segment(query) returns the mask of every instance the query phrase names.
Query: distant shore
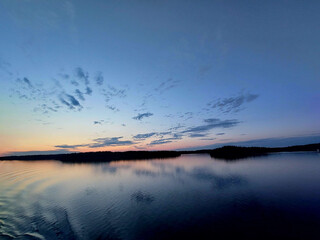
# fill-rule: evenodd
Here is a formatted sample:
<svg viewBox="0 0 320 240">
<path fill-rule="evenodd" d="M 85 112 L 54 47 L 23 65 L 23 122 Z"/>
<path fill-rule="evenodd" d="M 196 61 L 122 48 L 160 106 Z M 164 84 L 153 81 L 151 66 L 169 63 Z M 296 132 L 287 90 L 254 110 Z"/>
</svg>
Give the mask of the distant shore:
<svg viewBox="0 0 320 240">
<path fill-rule="evenodd" d="M 210 156 L 215 158 L 229 160 L 233 160 L 250 157 L 266 155 L 270 153 L 289 152 L 313 151 L 319 151 L 320 147 L 320 143 L 316 144 L 300 145 L 285 147 L 272 148 L 262 147 L 243 147 L 231 146 L 227 146 L 220 148 L 215 149 L 210 151 Z"/>
<path fill-rule="evenodd" d="M 63 154 L 36 155 L 16 156 L 8 156 L 0 157 L 0 161 L 5 160 L 21 160 L 25 161 L 32 160 L 58 160 L 64 162 L 107 162 L 121 160 L 140 160 L 145 159 L 168 158 L 178 157 L 182 154 L 209 154 L 213 158 L 229 160 L 233 160 L 250 157 L 261 156 L 266 155 L 270 153 L 285 152 L 314 151 L 319 151 L 320 147 L 320 143 L 315 144 L 301 145 L 294 146 L 273 148 L 261 147 L 250 147 L 226 146 L 215 149 L 210 149 L 191 151 L 138 151 L 116 152 L 112 152 L 108 151 L 100 152 L 71 153 Z"/>
<path fill-rule="evenodd" d="M 147 159 L 164 158 L 168 158 L 177 157 L 181 155 L 181 153 L 176 151 L 138 151 L 116 152 L 105 151 L 101 152 L 96 152 L 74 153 L 59 154 L 39 155 L 15 156 L 0 157 L 0 160 L 58 160 L 64 162 L 105 162 L 121 160 L 134 160 Z"/>
</svg>

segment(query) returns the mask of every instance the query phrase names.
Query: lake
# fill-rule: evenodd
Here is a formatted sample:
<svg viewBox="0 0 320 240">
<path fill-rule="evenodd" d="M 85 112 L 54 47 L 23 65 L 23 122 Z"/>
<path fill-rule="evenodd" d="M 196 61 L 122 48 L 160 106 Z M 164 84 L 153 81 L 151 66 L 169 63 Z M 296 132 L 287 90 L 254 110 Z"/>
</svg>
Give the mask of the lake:
<svg viewBox="0 0 320 240">
<path fill-rule="evenodd" d="M 193 238 L 198 239 L 225 239 L 232 237 L 239 239 L 278 239 L 282 238 L 299 239 L 319 239 L 320 233 L 320 153 L 281 153 L 260 157 L 232 161 L 216 160 L 205 154 L 183 155 L 177 158 L 129 161 L 118 161 L 106 163 L 76 164 L 64 163 L 57 161 L 0 161 L 0 239 L 163 239 Z"/>
</svg>

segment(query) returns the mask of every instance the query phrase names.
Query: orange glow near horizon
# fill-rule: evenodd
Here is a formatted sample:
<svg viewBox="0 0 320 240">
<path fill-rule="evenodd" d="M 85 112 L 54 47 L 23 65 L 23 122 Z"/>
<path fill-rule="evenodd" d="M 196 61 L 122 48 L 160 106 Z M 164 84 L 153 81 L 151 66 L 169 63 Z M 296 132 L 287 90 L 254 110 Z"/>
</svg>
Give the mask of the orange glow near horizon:
<svg viewBox="0 0 320 240">
<path fill-rule="evenodd" d="M 134 145 L 130 146 L 112 146 L 95 148 L 85 147 L 79 147 L 74 149 L 70 149 L 69 152 L 88 152 L 111 151 L 115 152 L 132 151 L 160 151 L 181 149 L 188 148 L 196 148 L 200 149 L 205 145 L 203 144 L 199 144 L 197 141 L 187 140 L 182 143 L 180 142 L 175 142 L 159 145 L 151 146 L 147 145 L 144 147 L 140 147 L 136 148 Z M 66 149 L 50 147 L 49 148 L 49 144 L 42 144 L 38 141 L 33 142 L 28 142 L 24 147 L 22 144 L 18 144 L 13 148 L 8 144 L 4 144 L 0 146 L 0 156 L 14 155 L 16 154 L 11 154 L 19 152 L 19 155 L 23 155 L 23 153 L 35 152 L 34 154 L 39 154 L 36 152 L 42 152 L 51 151 L 53 152 L 49 154 L 54 154 L 53 150 L 54 151 L 63 150 L 68 150 Z M 216 140 L 214 141 L 207 141 L 204 143 L 207 145 L 218 143 L 223 143 Z M 49 142 L 53 142 L 52 138 Z M 44 152 L 40 154 L 45 154 Z"/>
</svg>

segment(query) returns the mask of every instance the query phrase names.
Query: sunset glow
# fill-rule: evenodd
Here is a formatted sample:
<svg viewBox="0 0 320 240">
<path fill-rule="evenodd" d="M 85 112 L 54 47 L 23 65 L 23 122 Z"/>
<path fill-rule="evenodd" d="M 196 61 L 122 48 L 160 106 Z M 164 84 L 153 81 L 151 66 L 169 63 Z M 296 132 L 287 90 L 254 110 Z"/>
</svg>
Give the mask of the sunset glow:
<svg viewBox="0 0 320 240">
<path fill-rule="evenodd" d="M 65 1 L 63 5 L 56 1 L 42 1 L 35 3 L 24 1 L 1 1 L 0 7 L 4 10 L 0 17 L 0 29 L 3 34 L 0 40 L 0 155 L 62 152 L 190 149 L 212 148 L 224 143 L 240 143 L 247 145 L 268 146 L 320 142 L 320 112 L 319 35 L 316 9 L 311 5 L 295 2 L 288 5 L 279 2 L 270 7 L 269 3 L 253 5 L 245 10 L 241 7 L 242 3 L 229 4 L 222 2 L 215 2 L 199 5 L 192 1 L 181 5 L 174 1 L 159 2 L 155 4 L 131 2 L 125 6 L 116 0 L 106 3 L 94 1 L 89 6 L 83 1 Z"/>
</svg>

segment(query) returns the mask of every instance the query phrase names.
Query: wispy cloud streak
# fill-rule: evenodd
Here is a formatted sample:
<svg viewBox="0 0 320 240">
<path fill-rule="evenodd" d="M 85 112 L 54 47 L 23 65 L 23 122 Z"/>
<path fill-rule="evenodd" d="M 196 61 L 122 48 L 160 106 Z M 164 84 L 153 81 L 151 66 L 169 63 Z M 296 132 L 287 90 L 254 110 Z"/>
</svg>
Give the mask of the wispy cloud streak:
<svg viewBox="0 0 320 240">
<path fill-rule="evenodd" d="M 220 98 L 216 101 L 211 102 L 207 104 L 210 108 L 214 109 L 216 108 L 220 111 L 224 113 L 237 112 L 238 112 L 243 109 L 242 108 L 245 103 L 248 103 L 253 101 L 257 99 L 260 96 L 257 94 L 252 94 L 249 93 L 245 94 L 241 94 L 237 96 L 233 97 L 225 98 Z"/>
<path fill-rule="evenodd" d="M 217 118 L 211 118 L 209 119 L 205 119 L 204 121 L 206 124 L 194 127 L 189 128 L 186 130 L 182 131 L 182 133 L 202 133 L 207 132 L 213 129 L 218 128 L 230 128 L 236 126 L 241 122 L 235 119 L 227 120 L 221 120 Z"/>
<path fill-rule="evenodd" d="M 133 117 L 134 120 L 142 120 L 143 118 L 147 118 L 153 116 L 153 113 L 147 112 L 146 113 L 142 113 L 137 115 L 138 116 Z"/>
</svg>

